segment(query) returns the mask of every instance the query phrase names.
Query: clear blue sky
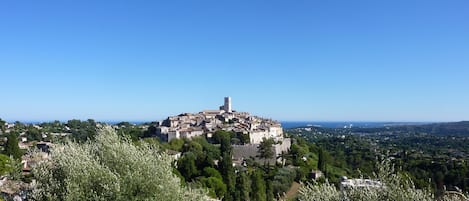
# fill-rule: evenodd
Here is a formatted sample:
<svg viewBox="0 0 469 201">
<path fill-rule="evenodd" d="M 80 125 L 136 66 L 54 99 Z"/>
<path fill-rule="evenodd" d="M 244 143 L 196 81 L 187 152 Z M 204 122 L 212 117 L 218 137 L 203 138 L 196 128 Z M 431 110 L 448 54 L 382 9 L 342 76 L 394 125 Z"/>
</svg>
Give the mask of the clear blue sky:
<svg viewBox="0 0 469 201">
<path fill-rule="evenodd" d="M 469 0 L 434 1 L 430 0 L 352 0 L 337 1 L 257 0 L 208 1 L 204 0 L 144 1 L 49 0 L 37 1 L 6 0 L 0 2 L 0 117 L 7 120 L 65 120 L 74 118 L 104 120 L 157 120 L 184 112 L 196 112 L 206 109 L 214 109 L 223 103 L 223 96 L 232 96 L 234 109 L 279 120 L 364 121 L 446 121 L 469 120 Z"/>
</svg>

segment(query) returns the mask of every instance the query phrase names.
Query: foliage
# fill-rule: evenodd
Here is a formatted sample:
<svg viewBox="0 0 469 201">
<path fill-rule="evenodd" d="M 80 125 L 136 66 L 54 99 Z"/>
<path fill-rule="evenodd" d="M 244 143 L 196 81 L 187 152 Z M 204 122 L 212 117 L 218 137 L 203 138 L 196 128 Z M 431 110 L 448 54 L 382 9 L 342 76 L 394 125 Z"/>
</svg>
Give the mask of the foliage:
<svg viewBox="0 0 469 201">
<path fill-rule="evenodd" d="M 26 136 L 28 141 L 41 141 L 42 139 L 42 134 L 40 130 L 31 126 L 30 126 L 26 132 Z"/>
<path fill-rule="evenodd" d="M 227 185 L 227 190 L 223 200 L 233 200 L 233 199 L 235 192 L 235 182 L 236 177 L 235 177 L 232 159 L 232 149 L 230 141 L 230 137 L 229 133 L 225 132 L 224 133 L 222 132 L 220 136 L 220 144 L 221 160 L 219 163 L 219 168 L 223 178 L 224 183 Z"/>
<path fill-rule="evenodd" d="M 235 178 L 234 169 L 232 163 L 231 154 L 229 153 L 223 153 L 222 159 L 220 163 L 220 168 L 222 175 L 224 183 L 227 185 L 227 191 L 225 195 L 224 200 L 232 200 L 235 190 Z"/>
<path fill-rule="evenodd" d="M 223 166 L 222 163 L 230 164 L 231 157 L 225 157 L 225 160 L 220 160 L 219 165 L 220 172 L 216 169 L 213 161 L 219 159 L 220 159 L 220 149 L 212 144 L 208 143 L 206 139 L 201 137 L 197 137 L 190 140 L 186 139 L 174 139 L 168 144 L 163 144 L 162 147 L 173 147 L 182 151 L 182 155 L 177 164 L 177 171 L 183 176 L 184 180 L 190 182 L 189 184 L 202 186 L 208 188 L 210 197 L 220 197 L 231 198 L 231 192 L 229 195 L 225 195 L 227 191 L 228 187 L 224 182 L 226 177 L 223 175 L 228 174 L 234 174 L 234 169 L 228 170 L 233 167 Z M 228 143 L 226 146 L 230 146 Z"/>
<path fill-rule="evenodd" d="M 0 131 L 4 132 L 6 128 L 5 125 L 6 122 L 2 119 L 0 117 Z"/>
<path fill-rule="evenodd" d="M 249 200 L 250 186 L 250 184 L 248 176 L 246 172 L 247 171 L 240 171 L 237 177 L 236 186 L 235 197 L 235 201 L 244 201 Z"/>
<path fill-rule="evenodd" d="M 264 179 L 264 174 L 262 170 L 258 169 L 252 173 L 251 177 L 252 185 L 251 183 L 252 190 L 250 196 L 252 201 L 265 201 L 266 199 L 266 185 Z"/>
<path fill-rule="evenodd" d="M 169 142 L 169 146 L 168 148 L 172 150 L 179 151 L 181 151 L 184 144 L 184 140 L 182 139 L 173 139 Z"/>
<path fill-rule="evenodd" d="M 299 201 L 341 201 L 345 200 L 343 199 L 340 191 L 333 185 L 326 181 L 326 183 L 321 184 L 315 183 L 314 185 L 310 184 L 307 185 L 300 188 L 299 193 Z"/>
<path fill-rule="evenodd" d="M 296 173 L 295 169 L 285 167 L 278 169 L 278 170 L 274 176 L 272 182 L 273 191 L 274 195 L 283 195 L 283 193 L 288 191 L 291 186 L 291 185 L 296 177 Z"/>
<path fill-rule="evenodd" d="M 182 187 L 179 179 L 173 173 L 172 165 L 173 160 L 171 156 L 162 153 L 156 148 L 143 142 L 139 147 L 135 145 L 127 138 L 121 139 L 112 128 L 107 127 L 99 131 L 95 139 L 82 144 L 69 141 L 52 149 L 50 160 L 42 162 L 33 168 L 33 173 L 37 182 L 32 193 L 34 200 L 111 200 L 115 201 L 128 200 L 206 200 L 205 195 L 197 190 Z"/>
<path fill-rule="evenodd" d="M 223 179 L 219 171 L 214 168 L 210 167 L 205 167 L 203 170 L 203 175 L 206 177 L 214 177 L 216 178 Z"/>
<path fill-rule="evenodd" d="M 322 172 L 326 172 L 326 158 L 324 152 L 325 151 L 321 148 L 319 148 L 318 157 L 318 169 L 322 171 Z"/>
<path fill-rule="evenodd" d="M 269 161 L 267 160 L 270 159 L 274 157 L 275 153 L 273 149 L 274 141 L 272 138 L 266 139 L 267 138 L 263 138 L 263 141 L 260 143 L 258 151 L 259 153 L 259 157 L 265 160 L 265 161 Z"/>
<path fill-rule="evenodd" d="M 10 156 L 10 160 L 8 160 L 7 168 L 9 169 L 8 175 L 11 180 L 21 180 L 24 178 L 23 171 L 23 165 L 19 159 L 14 159 L 14 158 Z"/>
<path fill-rule="evenodd" d="M 271 201 L 274 200 L 274 193 L 273 189 L 272 180 L 271 178 L 266 178 L 265 183 L 266 181 L 266 199 L 267 201 Z"/>
<path fill-rule="evenodd" d="M 197 168 L 195 164 L 196 158 L 194 153 L 190 152 L 186 153 L 185 153 L 183 157 L 182 156 L 177 165 L 178 169 L 178 170 L 185 179 L 186 181 L 190 181 L 195 178 L 198 174 L 198 172 Z"/>
<path fill-rule="evenodd" d="M 75 120 L 68 120 L 66 124 L 69 128 L 72 135 L 73 139 L 79 142 L 84 142 L 91 139 L 94 139 L 97 133 L 97 126 L 96 122 L 92 119 L 88 119 L 87 121 L 82 121 L 74 119 Z"/>
<path fill-rule="evenodd" d="M 0 176 L 2 176 L 13 171 L 13 167 L 11 167 L 11 159 L 7 156 L 3 154 L 0 154 Z"/>
<path fill-rule="evenodd" d="M 287 130 L 298 138 L 298 144 L 292 144 L 292 155 L 295 156 L 304 138 L 322 148 L 332 156 L 327 161 L 327 176 L 331 183 L 337 183 L 340 175 L 345 175 L 358 178 L 361 174 L 369 176 L 376 171 L 375 161 L 383 156 L 392 158 L 397 167 L 409 175 L 417 188 L 423 188 L 431 186 L 436 195 L 441 195 L 445 187 L 450 190 L 460 189 L 464 192 L 468 192 L 469 176 L 469 167 L 467 162 L 469 158 L 469 143 L 468 132 L 463 133 L 464 129 L 468 130 L 467 121 L 454 123 L 434 124 L 419 126 L 394 126 L 375 128 L 356 128 L 348 129 L 336 128 L 299 128 Z M 452 135 L 449 129 L 458 130 L 459 135 Z M 292 156 L 294 162 L 303 169 L 302 161 L 295 161 Z M 436 128 L 439 126 L 446 126 L 444 130 Z M 419 129 L 425 126 L 429 129 Z"/>
<path fill-rule="evenodd" d="M 201 181 L 203 182 L 204 186 L 208 188 L 209 189 L 209 193 L 213 196 L 211 197 L 224 197 L 222 196 L 226 194 L 227 188 L 221 178 L 215 177 L 210 177 L 206 178 L 203 178 Z"/>
<path fill-rule="evenodd" d="M 22 151 L 20 149 L 18 145 L 18 137 L 16 133 L 12 132 L 7 135 L 7 141 L 4 148 L 4 154 L 8 156 L 11 156 L 16 159 L 20 159 L 22 155 Z"/>
<path fill-rule="evenodd" d="M 328 182 L 321 184 L 310 184 L 300 189 L 300 194 L 299 201 L 315 201 L 324 200 L 339 201 L 345 198 L 352 201 L 358 200 L 363 201 L 373 201 L 377 200 L 392 201 L 406 201 L 410 200 L 429 201 L 433 201 L 434 199 L 430 190 L 426 189 L 417 189 L 409 178 L 396 172 L 391 164 L 389 160 L 383 160 L 378 166 L 378 172 L 375 179 L 381 182 L 383 186 L 379 187 L 374 186 L 364 187 L 353 187 L 347 188 L 342 192 Z"/>
<path fill-rule="evenodd" d="M 144 133 L 141 128 L 134 126 L 127 122 L 123 122 L 119 123 L 122 125 L 123 124 L 127 126 L 123 126 L 119 127 L 118 133 L 123 136 L 128 136 L 134 141 L 136 141 L 140 139 L 144 136 Z"/>
</svg>

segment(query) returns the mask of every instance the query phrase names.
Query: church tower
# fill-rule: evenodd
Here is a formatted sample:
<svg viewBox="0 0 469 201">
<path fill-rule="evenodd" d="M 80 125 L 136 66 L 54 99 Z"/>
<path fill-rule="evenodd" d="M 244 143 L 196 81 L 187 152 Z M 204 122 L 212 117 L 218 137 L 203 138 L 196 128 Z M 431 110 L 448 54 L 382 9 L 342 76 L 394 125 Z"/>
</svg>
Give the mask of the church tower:
<svg viewBox="0 0 469 201">
<path fill-rule="evenodd" d="M 225 97 L 224 100 L 224 108 L 223 108 L 225 112 L 232 112 L 231 103 L 231 97 Z"/>
</svg>

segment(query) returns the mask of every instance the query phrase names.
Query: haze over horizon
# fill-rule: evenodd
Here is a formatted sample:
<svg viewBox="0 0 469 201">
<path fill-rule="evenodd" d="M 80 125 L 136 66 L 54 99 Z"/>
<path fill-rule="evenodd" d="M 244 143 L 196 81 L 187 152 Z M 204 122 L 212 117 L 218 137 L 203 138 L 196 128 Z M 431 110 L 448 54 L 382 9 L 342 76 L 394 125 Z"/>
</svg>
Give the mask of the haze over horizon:
<svg viewBox="0 0 469 201">
<path fill-rule="evenodd" d="M 186 112 L 198 112 L 205 109 L 217 109 L 223 102 L 223 97 L 232 96 L 234 109 L 282 121 L 350 121 L 443 122 L 469 120 L 469 22 L 469 1 L 460 0 L 450 1 L 417 0 L 413 1 L 207 1 L 94 1 L 47 1 L 2 1 L 0 5 L 0 118 L 10 121 L 44 121 L 92 118 L 101 121 L 153 121 Z"/>
</svg>

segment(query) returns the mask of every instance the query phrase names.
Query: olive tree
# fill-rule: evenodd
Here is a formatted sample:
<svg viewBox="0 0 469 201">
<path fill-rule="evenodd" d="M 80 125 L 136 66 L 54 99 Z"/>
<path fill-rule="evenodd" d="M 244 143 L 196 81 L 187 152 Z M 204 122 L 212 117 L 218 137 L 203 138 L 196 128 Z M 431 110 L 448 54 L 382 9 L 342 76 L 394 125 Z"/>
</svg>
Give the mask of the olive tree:
<svg viewBox="0 0 469 201">
<path fill-rule="evenodd" d="M 50 159 L 37 164 L 33 169 L 34 176 L 37 182 L 33 187 L 32 200 L 62 200 L 66 201 L 81 200 L 110 200 L 114 201 L 135 200 L 207 200 L 204 191 L 182 187 L 179 178 L 174 175 L 172 166 L 173 160 L 170 155 L 160 152 L 158 148 L 146 143 L 142 143 L 137 146 L 132 143 L 130 139 L 118 137 L 114 129 L 105 126 L 98 134 L 94 140 L 83 143 L 77 143 L 69 141 L 61 145 L 55 146 L 51 151 Z"/>
<path fill-rule="evenodd" d="M 426 189 L 416 189 L 412 181 L 407 176 L 397 173 L 389 160 L 385 160 L 378 164 L 378 171 L 374 178 L 382 183 L 381 187 L 372 186 L 368 187 L 358 187 L 348 188 L 342 191 L 338 190 L 335 186 L 327 182 L 323 184 L 309 184 L 301 188 L 299 199 L 301 201 L 340 201 L 345 200 L 356 201 L 373 201 L 377 200 L 390 201 L 406 201 L 410 200 L 429 201 L 433 201 L 434 198 L 430 190 Z"/>
</svg>

